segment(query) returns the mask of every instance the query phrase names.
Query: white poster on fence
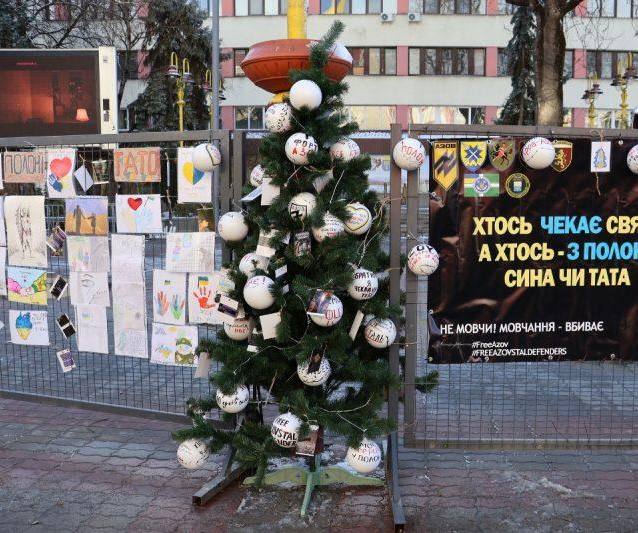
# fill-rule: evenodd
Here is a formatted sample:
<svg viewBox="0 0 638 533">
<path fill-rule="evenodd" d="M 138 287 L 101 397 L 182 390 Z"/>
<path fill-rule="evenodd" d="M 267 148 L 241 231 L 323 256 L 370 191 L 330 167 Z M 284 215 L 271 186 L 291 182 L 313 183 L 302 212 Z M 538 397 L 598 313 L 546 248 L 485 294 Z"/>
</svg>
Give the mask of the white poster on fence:
<svg viewBox="0 0 638 533">
<path fill-rule="evenodd" d="M 186 274 L 169 272 L 162 270 L 153 270 L 153 298 L 154 320 L 165 323 L 178 325 L 185 324 L 186 312 Z"/>
<path fill-rule="evenodd" d="M 173 272 L 213 272 L 215 269 L 215 232 L 196 232 L 192 233 L 168 233 L 166 236 L 166 270 Z"/>
<path fill-rule="evenodd" d="M 198 344 L 198 328 L 195 326 L 181 326 L 157 323 L 153 323 L 151 357 L 151 362 L 160 364 L 186 366 L 197 366 L 198 362 L 198 357 L 196 351 Z"/>
<path fill-rule="evenodd" d="M 109 352 L 106 308 L 99 305 L 77 305 L 75 309 L 76 315 L 77 337 L 77 347 L 78 351 L 90 352 L 108 354 Z"/>
<path fill-rule="evenodd" d="M 67 236 L 67 256 L 70 272 L 108 272 L 110 269 L 110 259 L 109 252 L 108 237 L 96 236 Z"/>
<path fill-rule="evenodd" d="M 108 276 L 108 272 L 77 272 L 71 271 L 69 277 L 70 293 L 71 305 L 95 305 L 109 307 L 110 303 Z"/>
<path fill-rule="evenodd" d="M 178 203 L 210 203 L 212 198 L 212 173 L 201 171 L 195 168 L 192 162 L 192 157 L 193 147 L 178 147 L 177 173 Z"/>
<path fill-rule="evenodd" d="M 51 198 L 70 198 L 76 196 L 73 174 L 75 163 L 76 152 L 75 148 L 68 148 L 64 149 L 47 149 L 47 175 L 46 179 L 48 196 Z"/>
<path fill-rule="evenodd" d="M 161 198 L 159 194 L 153 194 L 149 195 L 116 195 L 116 225 L 118 233 L 129 233 L 138 234 L 151 233 L 153 234 L 162 233 L 161 206 Z"/>
<path fill-rule="evenodd" d="M 142 235 L 113 234 L 111 242 L 112 250 L 112 271 L 114 279 L 116 273 L 123 273 L 127 275 L 129 281 L 144 282 L 145 237 Z"/>
<path fill-rule="evenodd" d="M 48 316 L 47 311 L 23 310 L 25 311 L 9 310 L 9 323 L 11 342 L 20 345 L 32 345 L 49 346 L 48 321 Z"/>
<path fill-rule="evenodd" d="M 112 289 L 113 295 L 113 314 L 115 354 L 143 358 L 148 358 L 148 340 L 146 322 L 145 286 L 143 282 L 127 282 L 125 276 L 119 274 L 113 277 Z"/>
<path fill-rule="evenodd" d="M 8 264 L 18 266 L 47 267 L 47 255 L 45 221 L 44 196 L 6 196 L 4 204 L 4 210 L 7 232 Z"/>
</svg>

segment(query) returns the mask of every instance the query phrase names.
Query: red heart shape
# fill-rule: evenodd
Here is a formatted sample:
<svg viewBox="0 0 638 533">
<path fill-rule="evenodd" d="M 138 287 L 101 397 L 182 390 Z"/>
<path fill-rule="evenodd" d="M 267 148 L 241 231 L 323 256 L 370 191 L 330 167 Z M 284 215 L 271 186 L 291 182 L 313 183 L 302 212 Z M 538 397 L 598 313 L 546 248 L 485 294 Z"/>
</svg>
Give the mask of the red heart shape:
<svg viewBox="0 0 638 533">
<path fill-rule="evenodd" d="M 143 201 L 142 198 L 128 198 L 128 204 L 131 209 L 136 210 L 141 206 Z"/>
<path fill-rule="evenodd" d="M 61 179 L 68 174 L 71 170 L 72 162 L 70 158 L 66 157 L 60 159 L 55 159 L 51 161 L 50 168 L 52 173 L 59 179 Z"/>
</svg>

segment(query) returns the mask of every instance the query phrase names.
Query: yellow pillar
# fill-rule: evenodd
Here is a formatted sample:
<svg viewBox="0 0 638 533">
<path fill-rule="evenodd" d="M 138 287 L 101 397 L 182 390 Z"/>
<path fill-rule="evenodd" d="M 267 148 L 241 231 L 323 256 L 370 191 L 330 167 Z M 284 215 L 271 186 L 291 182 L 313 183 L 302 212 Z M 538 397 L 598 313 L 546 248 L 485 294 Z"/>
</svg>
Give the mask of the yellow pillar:
<svg viewBox="0 0 638 533">
<path fill-rule="evenodd" d="M 287 35 L 289 39 L 307 39 L 306 24 L 306 0 L 288 0 L 287 27 Z"/>
</svg>

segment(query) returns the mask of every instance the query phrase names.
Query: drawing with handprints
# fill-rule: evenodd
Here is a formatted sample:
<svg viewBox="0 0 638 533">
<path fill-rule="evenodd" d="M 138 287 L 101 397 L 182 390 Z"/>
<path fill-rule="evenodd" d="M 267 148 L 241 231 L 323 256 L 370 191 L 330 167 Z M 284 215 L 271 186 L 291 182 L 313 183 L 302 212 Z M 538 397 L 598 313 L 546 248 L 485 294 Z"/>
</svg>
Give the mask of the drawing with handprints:
<svg viewBox="0 0 638 533">
<path fill-rule="evenodd" d="M 29 268 L 9 266 L 7 270 L 7 277 L 8 299 L 10 302 L 23 303 L 33 305 L 47 305 L 47 274 L 44 270 Z"/>
<path fill-rule="evenodd" d="M 188 303 L 189 323 L 194 324 L 221 324 L 216 312 L 218 305 L 215 299 L 218 289 L 220 276 L 218 272 L 210 274 L 189 274 Z"/>
<path fill-rule="evenodd" d="M 186 310 L 186 275 L 159 270 L 155 270 L 153 274 L 153 282 L 154 318 L 156 321 L 170 324 L 185 324 Z"/>
<path fill-rule="evenodd" d="M 5 198 L 4 207 L 7 235 L 8 264 L 18 266 L 47 267 L 46 239 L 44 201 L 44 196 L 9 196 Z"/>
</svg>

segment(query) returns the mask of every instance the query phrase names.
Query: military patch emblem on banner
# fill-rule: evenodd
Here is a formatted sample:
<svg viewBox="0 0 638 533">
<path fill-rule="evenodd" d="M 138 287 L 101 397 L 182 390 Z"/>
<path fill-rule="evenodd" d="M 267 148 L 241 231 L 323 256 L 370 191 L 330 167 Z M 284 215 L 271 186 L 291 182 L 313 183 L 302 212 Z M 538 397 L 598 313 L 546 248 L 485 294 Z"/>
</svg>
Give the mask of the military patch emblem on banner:
<svg viewBox="0 0 638 533">
<path fill-rule="evenodd" d="M 553 143 L 556 155 L 551 165 L 553 169 L 559 172 L 562 172 L 568 168 L 572 163 L 573 149 L 573 143 L 565 140 L 555 140 Z"/>
<path fill-rule="evenodd" d="M 462 141 L 460 145 L 460 153 L 461 161 L 465 167 L 470 171 L 473 172 L 479 169 L 484 163 L 487 157 L 487 141 Z"/>
<path fill-rule="evenodd" d="M 500 171 L 505 171 L 511 167 L 515 160 L 515 143 L 513 139 L 494 139 L 489 142 L 488 153 L 490 162 L 494 168 Z"/>
<path fill-rule="evenodd" d="M 458 180 L 458 172 L 457 141 L 439 141 L 434 143 L 433 174 L 434 180 L 447 190 Z"/>
<path fill-rule="evenodd" d="M 464 174 L 464 197 L 497 197 L 500 193 L 500 175 L 497 173 L 484 173 L 480 174 Z"/>
<path fill-rule="evenodd" d="M 505 189 L 508 195 L 514 198 L 521 198 L 529 192 L 531 184 L 527 176 L 521 173 L 515 173 L 510 175 L 507 179 L 505 183 Z"/>
</svg>

